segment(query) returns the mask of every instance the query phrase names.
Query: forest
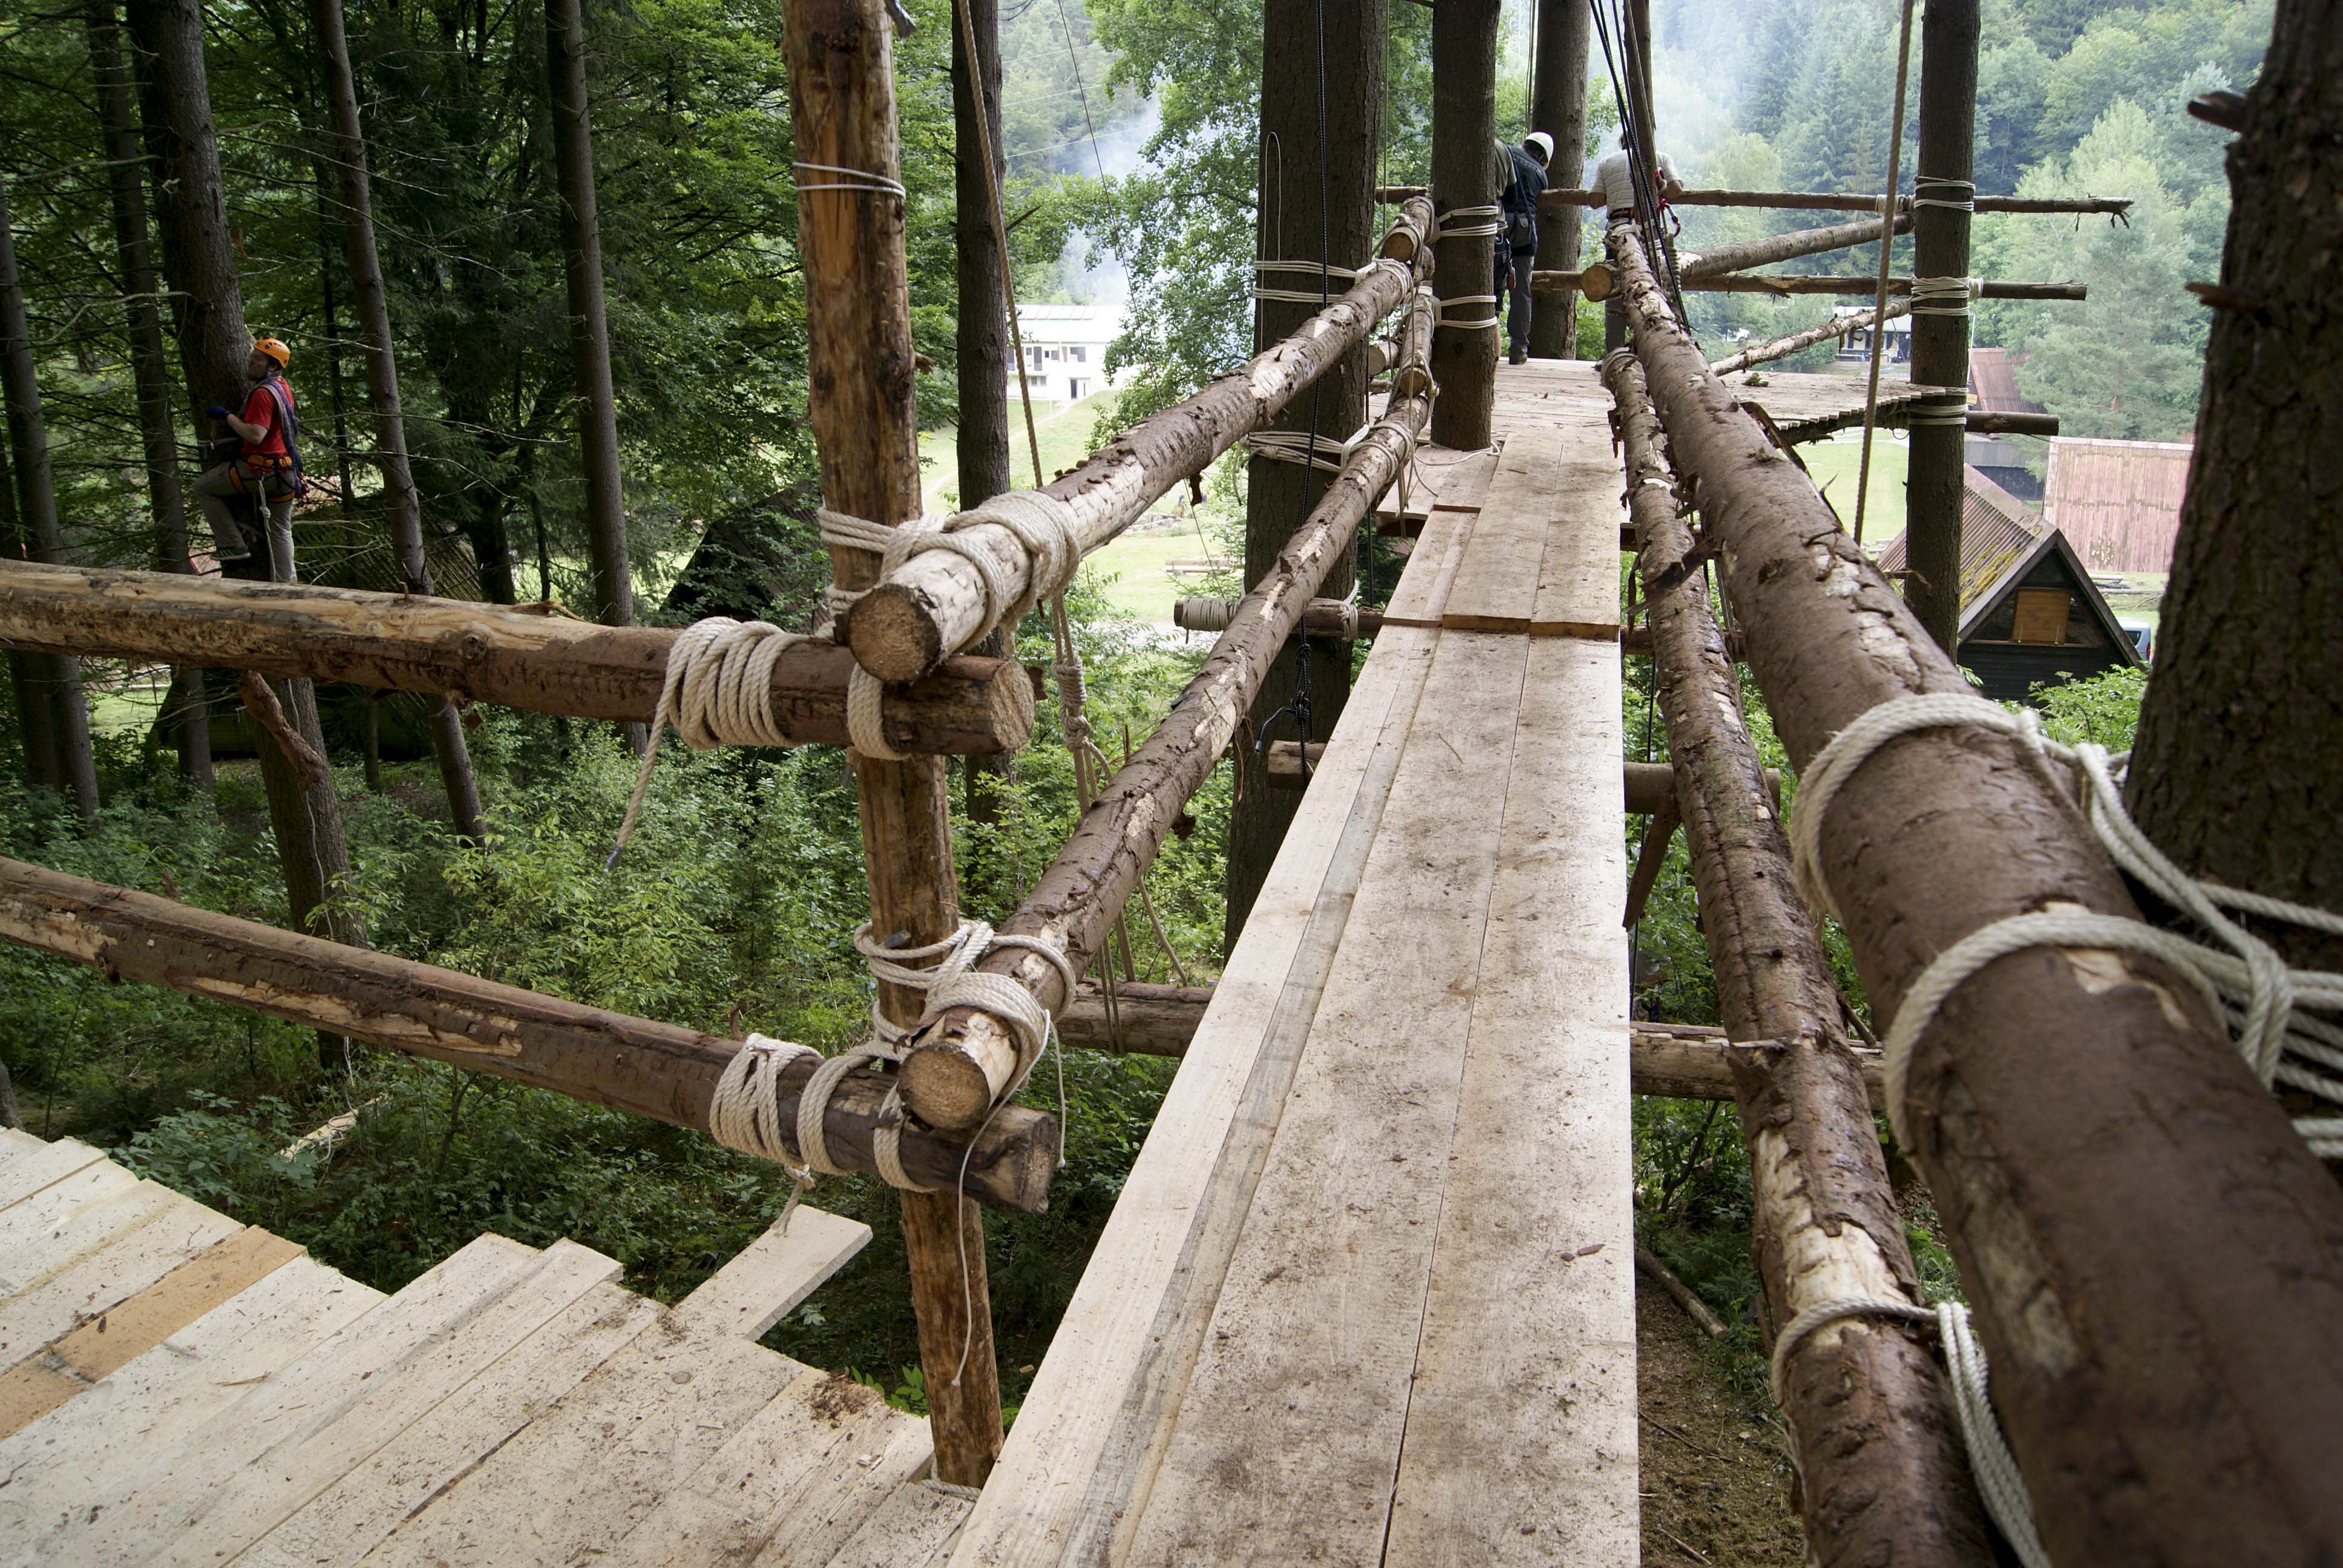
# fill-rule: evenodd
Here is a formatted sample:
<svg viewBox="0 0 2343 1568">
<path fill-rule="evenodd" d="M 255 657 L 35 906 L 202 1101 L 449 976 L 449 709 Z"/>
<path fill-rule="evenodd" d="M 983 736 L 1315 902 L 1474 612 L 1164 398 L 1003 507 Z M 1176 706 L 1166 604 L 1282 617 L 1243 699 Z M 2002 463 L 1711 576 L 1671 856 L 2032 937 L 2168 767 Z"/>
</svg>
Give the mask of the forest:
<svg viewBox="0 0 2343 1568">
<path fill-rule="evenodd" d="M 829 575 L 806 499 L 816 481 L 780 0 L 550 0 L 546 13 L 450 0 L 136 0 L 65 6 L 0 5 L 0 162 L 24 377 L 11 378 L 0 552 L 96 566 L 219 570 L 192 491 L 215 395 L 196 347 L 220 301 L 196 297 L 176 211 L 216 206 L 244 324 L 289 345 L 310 490 L 292 526 L 303 580 L 478 599 L 594 619 L 617 599 L 656 626 L 725 612 L 808 628 Z M 235 684 L 91 658 L 65 678 L 15 653 L 0 709 L 0 854 L 284 927 L 312 923 L 393 954 L 680 1025 L 842 1047 L 863 1030 L 870 991 L 848 935 L 865 911 L 854 794 L 837 749 L 665 751 L 628 852 L 606 864 L 638 766 L 621 727 L 320 687 L 314 696 L 343 855 L 305 871 Z M 672 1300 L 766 1227 L 789 1185 L 774 1167 L 639 1118 L 368 1049 L 0 947 L 0 1115 L 48 1137 L 72 1134 L 384 1290 L 402 1284 L 485 1229 L 539 1246 L 567 1235 L 621 1261 L 633 1288 Z M 1983 306 L 1977 341 L 2026 350 L 2019 386 L 2076 434 L 2184 440 L 2194 426 L 2207 326 L 2183 285 L 2217 276 L 2228 204 L 2219 133 L 2182 112 L 2191 95 L 2250 85 L 2271 32 L 2271 0 L 1987 0 L 1977 114 L 1980 191 L 2130 197 L 2127 221 L 1981 218 L 1978 272 L 2088 284 L 2083 306 Z M 1109 273 L 1130 302 L 1109 367 L 1130 377 L 1089 437 L 1097 446 L 1251 354 L 1262 66 L 1258 0 L 1011 0 L 1001 6 L 1005 207 L 1021 302 L 1088 299 Z M 1716 4 L 1654 3 L 1660 138 L 1692 185 L 1865 191 L 1885 175 L 1896 7 L 1887 0 Z M 1065 1052 L 1068 1145 L 1048 1213 L 997 1222 L 990 1261 L 1006 1403 L 1016 1404 L 1172 1078 L 1170 1062 Z M 1731 1109 L 1646 1099 L 1637 1108 L 1638 1228 L 1732 1326 L 1721 1363 L 1744 1393 L 1764 1386 L 1747 1185 Z M 896 57 L 920 418 L 940 434 L 959 419 L 950 4 L 910 0 Z M 824 1182 L 813 1201 L 872 1223 L 879 1242 L 768 1341 L 818 1366 L 851 1367 L 910 1409 L 924 1401 L 895 1204 L 876 1182 Z M 1047 703 L 1033 744 L 1004 769 L 960 769 L 952 822 L 963 906 L 988 918 L 1011 910 L 1073 823 L 1076 779 Z M 1221 957 L 1232 772 L 1223 766 L 1146 878 L 1163 940 L 1138 930 L 1123 960 L 1139 980 L 1207 980 Z M 1112 609 L 1092 575 L 1070 598 L 1101 744 L 1145 734 L 1202 656 Z M 1637 1015 L 1708 1024 L 1716 1003 L 1681 845 L 1637 933 Z M 1422 184 L 1430 143 L 1430 12 L 1393 4 L 1375 164 L 1392 184 Z M 197 22 L 220 188 L 184 189 L 152 61 L 173 15 Z M 606 397 L 580 371 L 575 77 L 582 62 Z M 2052 732 L 2121 749 L 2137 716 L 2141 681 L 2131 675 L 2052 697 Z M 365 353 L 367 297 L 385 314 L 398 370 L 409 484 L 379 460 Z M 1694 296 L 1703 341 L 1787 334 L 1828 314 L 1825 300 Z M 336 56 L 354 83 L 379 284 L 352 270 L 347 143 L 336 130 Z M 1506 5 L 1497 124 L 1517 138 L 1525 116 L 1533 6 Z M 1211 477 L 1207 521 L 1242 559 L 1242 458 Z M 1784 215 L 1689 209 L 1687 245 L 1769 233 Z M 1931 1289 L 1956 1288 L 1924 1203 L 1910 1226 Z M 1584 156 L 1606 149 L 1619 116 L 1598 61 Z M 1628 681 L 1625 732 L 1651 758 L 1654 698 Z M 1821 273 L 1875 266 L 1862 249 L 1789 265 Z M 1783 765 L 1753 685 L 1745 693 L 1770 764 Z"/>
</svg>

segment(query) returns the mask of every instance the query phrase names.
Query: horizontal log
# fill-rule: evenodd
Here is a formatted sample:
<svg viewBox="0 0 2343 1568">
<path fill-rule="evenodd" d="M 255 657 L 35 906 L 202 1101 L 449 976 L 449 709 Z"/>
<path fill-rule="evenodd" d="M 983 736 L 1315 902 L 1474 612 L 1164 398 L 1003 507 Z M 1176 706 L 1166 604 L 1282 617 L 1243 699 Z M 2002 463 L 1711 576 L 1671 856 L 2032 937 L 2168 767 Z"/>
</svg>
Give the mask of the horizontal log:
<svg viewBox="0 0 2343 1568">
<path fill-rule="evenodd" d="M 1877 193 L 1738 191 L 1721 189 L 1685 189 L 1668 199 L 1668 206 L 1710 206 L 1878 213 L 1881 203 Z M 2131 198 L 2068 197 L 2041 198 L 1979 195 L 1973 199 L 1976 213 L 2058 214 L 2118 216 L 2130 210 Z M 1541 196 L 1542 206 L 1602 207 L 1607 203 L 1605 193 L 1591 190 L 1549 190 Z M 1899 215 L 1911 213 L 1914 202 L 1909 195 L 1898 195 L 1895 205 Z"/>
<path fill-rule="evenodd" d="M 1710 372 L 1721 377 L 1787 357 L 1815 346 L 1909 315 L 1911 306 L 1908 297 L 1869 312 L 1838 318 L 1770 341 L 1751 345 L 1725 358 L 1710 362 Z"/>
<path fill-rule="evenodd" d="M 1155 730 L 1105 785 L 1033 890 L 998 930 L 1051 943 L 1079 970 L 1097 950 L 1187 803 L 1217 767 L 1279 652 L 1292 638 L 1329 572 L 1352 547 L 1363 520 L 1413 451 L 1437 389 L 1424 372 L 1435 309 L 1427 291 L 1415 291 L 1400 331 L 1403 394 L 1353 447 L 1302 526 L 1284 545 L 1270 572 L 1239 602 L 1236 616 Z M 931 1126 L 974 1126 L 1019 1072 L 1031 1067 L 998 1019 L 967 1007 L 948 1008 L 912 1042 L 900 1071 L 904 1101 Z M 980 970 L 1013 979 L 1053 1012 L 1068 1001 L 1057 968 L 1038 954 L 1004 949 L 980 961 Z"/>
<path fill-rule="evenodd" d="M 1382 627 L 1382 610 L 1342 601 L 1314 598 L 1304 613 L 1302 630 L 1308 636 L 1351 640 L 1372 640 Z M 1217 633 L 1225 629 L 1233 618 L 1238 599 L 1187 597 L 1175 601 L 1172 622 L 1183 630 Z"/>
<path fill-rule="evenodd" d="M 1377 322 L 1409 298 L 1429 261 L 1430 203 L 1410 203 L 1383 245 L 1382 254 L 1343 295 L 1239 371 L 1217 378 L 1198 394 L 1149 418 L 1045 489 L 1071 508 L 1080 552 L 1085 557 L 1118 536 L 1165 494 L 1268 421 L 1366 338 Z M 982 575 L 974 561 L 951 551 L 924 550 L 905 561 L 847 612 L 843 634 L 862 667 L 888 680 L 912 680 L 990 631 Z M 1032 564 L 1010 529 L 990 522 L 960 530 L 960 541 L 990 559 L 1013 597 L 1021 596 L 1031 582 Z"/>
<path fill-rule="evenodd" d="M 1652 651 L 1652 636 L 1648 625 L 1635 624 L 1622 628 L 1620 639 L 1623 655 L 1650 658 Z M 1724 638 L 1727 656 L 1737 663 L 1744 658 L 1744 636 L 1740 628 L 1725 628 Z"/>
<path fill-rule="evenodd" d="M 1731 274 L 1696 279 L 1683 277 L 1680 286 L 1686 291 L 1765 294 L 1780 297 L 1819 296 L 1870 296 L 1878 293 L 1879 279 L 1852 275 Z M 2087 298 L 2087 286 L 2078 282 L 2009 281 L 1983 279 L 1978 297 L 1990 300 L 2078 301 Z M 1540 271 L 1533 274 L 1533 291 L 1546 293 L 1581 291 L 1585 286 L 1583 274 L 1576 271 Z M 1910 296 L 1913 280 L 1909 277 L 1891 277 L 1886 281 L 1890 296 Z"/>
<path fill-rule="evenodd" d="M 1623 762 L 1624 809 L 1630 814 L 1647 815 L 1659 811 L 1674 792 L 1674 772 L 1667 762 Z M 1298 789 L 1303 786 L 1302 742 L 1273 741 L 1265 751 L 1264 769 L 1272 788 Z M 1313 770 L 1323 758 L 1325 742 L 1308 742 L 1306 755 Z M 1779 771 L 1765 769 L 1765 783 L 1779 810 Z"/>
<path fill-rule="evenodd" d="M 1061 1042 L 1068 1047 L 1111 1053 L 1175 1058 L 1184 1055 L 1213 994 L 1212 988 L 1124 983 L 1118 986 L 1119 1035 L 1108 1026 L 1103 998 L 1095 983 L 1086 981 L 1076 1000 L 1058 1019 Z M 1628 1026 L 1632 1089 L 1636 1094 L 1706 1101 L 1733 1101 L 1735 1052 L 1774 1052 L 1781 1048 L 1770 1041 L 1732 1042 L 1717 1027 L 1636 1020 Z M 1883 1092 L 1877 1052 L 1857 1050 L 1875 1107 Z"/>
<path fill-rule="evenodd" d="M 0 858 L 0 939 L 100 969 L 110 978 L 160 985 L 358 1040 L 401 1054 L 432 1060 L 705 1132 L 716 1085 L 742 1042 L 617 1013 L 363 949 L 357 949 Z M 1046 1208 L 1058 1138 L 1051 1116 L 1012 1105 L 997 1112 L 973 1141 L 953 1139 L 910 1123 L 900 1142 L 906 1172 L 924 1183 L 949 1187 L 966 1170 L 967 1196 L 989 1205 L 1037 1213 Z M 860 1069 L 848 1076 L 830 1100 L 823 1122 L 832 1159 L 854 1171 L 876 1172 L 871 1143 L 891 1084 L 884 1076 Z M 781 1070 L 779 1109 L 783 1125 L 794 1126 L 797 1099 L 815 1068 L 808 1059 Z"/>
<path fill-rule="evenodd" d="M 1716 276 L 1750 267 L 1874 243 L 1881 239 L 1884 221 L 1875 217 L 1865 220 L 1789 232 L 1725 244 L 1704 250 L 1684 252 L 1678 258 L 1678 276 L 1686 282 Z M 1914 216 L 1907 211 L 1899 213 L 1893 221 L 1896 234 L 1910 233 Z"/>
<path fill-rule="evenodd" d="M 647 721 L 654 715 L 677 630 L 645 627 L 612 628 L 572 618 L 467 601 L 323 587 L 0 561 L 0 646 L 295 676 L 594 719 Z M 881 714 L 889 742 L 901 751 L 929 754 L 993 754 L 1021 749 L 1031 733 L 1034 698 L 1025 673 L 1011 660 L 963 657 L 882 696 Z M 846 704 L 854 656 L 831 643 L 799 642 L 773 661 L 772 707 L 799 744 L 847 744 Z"/>
<path fill-rule="evenodd" d="M 2060 433 L 2060 417 L 2054 414 L 2006 411 L 1971 410 L 1966 416 L 1966 430 L 1971 434 L 2056 437 Z"/>
</svg>

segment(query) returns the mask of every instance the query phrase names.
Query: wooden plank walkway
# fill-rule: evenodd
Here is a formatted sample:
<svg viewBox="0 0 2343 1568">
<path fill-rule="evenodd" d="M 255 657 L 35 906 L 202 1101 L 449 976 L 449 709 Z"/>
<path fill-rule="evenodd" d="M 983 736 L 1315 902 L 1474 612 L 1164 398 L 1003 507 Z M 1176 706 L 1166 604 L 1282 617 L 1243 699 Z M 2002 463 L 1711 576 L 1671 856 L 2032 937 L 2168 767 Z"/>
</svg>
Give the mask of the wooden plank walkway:
<svg viewBox="0 0 2343 1568">
<path fill-rule="evenodd" d="M 389 1298 L 308 1261 L 297 1247 L 137 1179 L 90 1147 L 0 1131 L 0 1562 L 208 1564 L 690 1563 L 923 1566 L 948 1554 L 970 1503 L 923 1483 L 932 1452 L 924 1422 L 891 1410 L 870 1390 L 758 1347 L 753 1340 L 869 1241 L 867 1227 L 801 1208 L 788 1235 L 767 1234 L 671 1312 L 619 1288 L 616 1262 L 565 1241 L 543 1251 L 485 1235 Z"/>
<path fill-rule="evenodd" d="M 1496 456 L 1427 453 L 1436 488 L 1383 629 L 1150 1138 L 951 1562 L 962 1564 L 1633 1563 L 1638 1552 L 1627 1047 L 1617 594 L 1621 478 L 1592 365 L 1500 368 Z"/>
</svg>

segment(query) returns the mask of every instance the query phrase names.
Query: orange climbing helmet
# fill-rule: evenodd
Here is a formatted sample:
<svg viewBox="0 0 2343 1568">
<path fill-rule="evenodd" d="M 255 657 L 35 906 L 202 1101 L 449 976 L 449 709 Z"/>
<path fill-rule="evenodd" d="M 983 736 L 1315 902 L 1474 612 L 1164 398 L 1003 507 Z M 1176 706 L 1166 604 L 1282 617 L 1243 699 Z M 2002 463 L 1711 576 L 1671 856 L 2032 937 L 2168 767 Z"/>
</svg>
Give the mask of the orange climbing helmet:
<svg viewBox="0 0 2343 1568">
<path fill-rule="evenodd" d="M 290 347 L 281 340 L 272 337 L 264 337 L 256 340 L 253 346 L 255 351 L 265 355 L 277 361 L 281 369 L 289 366 Z"/>
</svg>

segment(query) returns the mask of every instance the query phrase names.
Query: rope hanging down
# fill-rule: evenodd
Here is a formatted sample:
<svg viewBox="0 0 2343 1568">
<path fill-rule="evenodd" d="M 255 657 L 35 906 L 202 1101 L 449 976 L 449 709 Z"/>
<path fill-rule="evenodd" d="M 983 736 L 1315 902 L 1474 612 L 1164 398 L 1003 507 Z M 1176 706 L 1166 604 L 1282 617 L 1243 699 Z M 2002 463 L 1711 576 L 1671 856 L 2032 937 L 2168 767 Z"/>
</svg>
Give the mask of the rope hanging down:
<svg viewBox="0 0 2343 1568">
<path fill-rule="evenodd" d="M 2214 1016 L 2226 1021 L 2247 1061 L 2266 1086 L 2280 1082 L 2343 1108 L 2343 1020 L 2305 1012 L 2343 1013 L 2343 973 L 2290 970 L 2275 950 L 2223 911 L 2230 910 L 2343 936 L 2343 915 L 2191 878 L 2154 845 L 2130 819 L 2120 794 L 2127 754 L 2111 755 L 2097 745 L 2065 746 L 2042 735 L 2037 717 L 1962 693 L 1902 697 L 1871 709 L 1832 739 L 1805 769 L 1787 827 L 1800 890 L 1817 908 L 1837 913 L 1819 869 L 1819 833 L 1837 791 L 1878 749 L 1901 736 L 1936 728 L 1974 726 L 2013 736 L 2046 761 L 2063 762 L 2075 777 L 2079 803 L 2101 844 L 2123 869 L 2223 945 L 2214 948 L 2137 920 L 2083 912 L 2041 912 L 2010 916 L 1971 933 L 1935 958 L 1910 987 L 1883 1042 L 1886 1106 L 1896 1137 L 1907 1144 L 1906 1085 L 1913 1047 L 1947 998 L 1970 977 L 2000 957 L 2037 946 L 2104 949 L 2144 954 L 2169 964 L 2190 980 Z M 2296 1119 L 2296 1131 L 2319 1158 L 2343 1158 L 2343 1115 Z"/>
</svg>

